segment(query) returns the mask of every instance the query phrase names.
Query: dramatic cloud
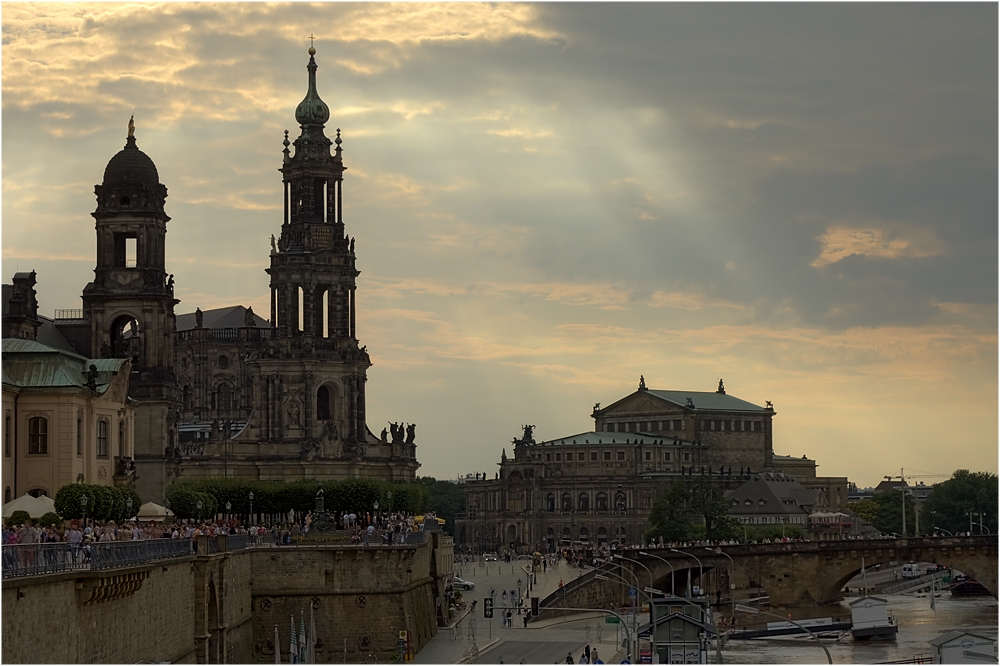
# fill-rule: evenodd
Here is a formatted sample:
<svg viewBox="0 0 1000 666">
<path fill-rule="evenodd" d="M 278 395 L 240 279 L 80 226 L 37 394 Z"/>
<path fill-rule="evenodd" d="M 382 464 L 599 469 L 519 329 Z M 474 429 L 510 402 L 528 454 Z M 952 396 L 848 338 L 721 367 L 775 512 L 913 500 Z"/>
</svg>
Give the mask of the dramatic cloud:
<svg viewBox="0 0 1000 666">
<path fill-rule="evenodd" d="M 997 471 L 997 7 L 990 4 L 446 4 L 266 3 L 14 3 L 3 4 L 3 275 L 35 268 L 42 311 L 76 307 L 93 270 L 93 189 L 135 114 L 137 143 L 155 162 L 168 192 L 167 262 L 184 312 L 240 303 L 268 313 L 268 241 L 280 226 L 280 162 L 284 129 L 295 135 L 294 109 L 305 93 L 308 35 L 316 35 L 319 93 L 332 109 L 328 132 L 342 131 L 346 172 L 344 209 L 347 231 L 358 242 L 358 334 L 372 355 L 368 411 L 373 430 L 388 419 L 418 422 L 422 473 L 443 477 L 491 468 L 505 443 L 528 421 L 546 438 L 586 430 L 593 402 L 609 403 L 633 390 L 641 373 L 652 388 L 711 390 L 723 376 L 731 393 L 754 402 L 775 401 L 776 451 L 818 458 L 822 472 L 870 484 L 903 465 L 948 474 L 956 466 Z M 962 419 L 961 439 L 945 459 L 927 406 Z"/>
</svg>

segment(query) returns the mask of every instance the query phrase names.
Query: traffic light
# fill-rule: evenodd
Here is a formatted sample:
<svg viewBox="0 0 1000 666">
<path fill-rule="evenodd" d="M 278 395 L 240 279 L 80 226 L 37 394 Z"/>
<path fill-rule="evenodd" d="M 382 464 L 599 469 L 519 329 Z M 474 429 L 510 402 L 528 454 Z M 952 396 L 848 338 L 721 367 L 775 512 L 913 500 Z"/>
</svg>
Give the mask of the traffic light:
<svg viewBox="0 0 1000 666">
<path fill-rule="evenodd" d="M 531 613 L 532 617 L 537 617 L 539 614 L 539 597 L 531 597 Z"/>
<path fill-rule="evenodd" d="M 484 614 L 484 618 L 488 619 L 493 617 L 493 599 L 490 597 L 485 597 L 484 600 L 484 604 L 483 608 Z"/>
</svg>

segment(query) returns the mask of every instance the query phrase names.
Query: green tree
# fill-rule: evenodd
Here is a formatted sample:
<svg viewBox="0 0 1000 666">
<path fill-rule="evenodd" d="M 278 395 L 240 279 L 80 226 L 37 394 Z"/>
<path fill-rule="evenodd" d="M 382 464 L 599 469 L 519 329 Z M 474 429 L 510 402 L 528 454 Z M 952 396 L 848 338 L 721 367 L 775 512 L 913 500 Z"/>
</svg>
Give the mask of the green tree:
<svg viewBox="0 0 1000 666">
<path fill-rule="evenodd" d="M 27 511 L 21 510 L 15 510 L 7 520 L 8 525 L 23 525 L 31 522 L 31 518 Z"/>
<path fill-rule="evenodd" d="M 728 516 L 729 502 L 725 497 L 724 492 L 717 484 L 713 483 L 710 477 L 700 476 L 691 478 L 688 489 L 690 499 L 689 504 L 691 511 L 700 517 L 703 522 L 705 531 L 705 538 L 709 541 L 729 538 L 734 535 L 736 528 L 736 522 Z"/>
<path fill-rule="evenodd" d="M 874 525 L 877 519 L 879 504 L 870 498 L 866 498 L 861 500 L 856 501 L 849 504 L 849 508 L 857 515 L 870 524 Z"/>
<path fill-rule="evenodd" d="M 986 472 L 971 472 L 965 469 L 955 470 L 951 479 L 935 485 L 923 505 L 921 511 L 921 525 L 922 531 L 930 532 L 933 528 L 941 528 L 953 533 L 970 531 L 970 512 L 974 514 L 972 519 L 972 533 L 977 533 L 982 529 L 976 523 L 982 522 L 990 533 L 996 534 L 998 526 L 998 475 Z M 980 522 L 980 512 L 984 516 Z"/>
<path fill-rule="evenodd" d="M 39 520 L 39 524 L 43 527 L 50 527 L 58 525 L 62 522 L 62 518 L 56 513 L 51 511 L 44 514 Z"/>
<path fill-rule="evenodd" d="M 718 540 L 732 537 L 736 533 L 737 523 L 728 516 L 729 503 L 725 498 L 723 490 L 706 477 L 699 476 L 682 481 L 675 481 L 654 504 L 651 510 L 649 521 L 652 527 L 643 535 L 649 540 L 661 537 L 667 541 L 680 541 L 702 536 L 709 540 Z"/>
<path fill-rule="evenodd" d="M 908 493 L 897 489 L 885 491 L 874 495 L 871 500 L 877 505 L 875 519 L 871 524 L 881 532 L 886 534 L 893 533 L 905 536 L 914 536 L 916 531 L 915 499 Z M 904 500 L 906 508 L 906 531 L 903 530 L 903 504 Z"/>
<path fill-rule="evenodd" d="M 443 529 L 450 534 L 455 534 L 455 517 L 465 512 L 465 493 L 460 485 L 446 481 L 439 481 L 432 477 L 421 477 L 416 480 L 416 485 L 424 489 L 427 494 L 426 509 L 433 512 L 439 517 L 446 521 Z"/>
<path fill-rule="evenodd" d="M 687 540 L 693 532 L 694 526 L 689 505 L 690 498 L 686 485 L 681 481 L 675 481 L 654 503 L 649 517 L 649 521 L 652 527 L 644 535 L 648 542 L 661 537 L 666 541 L 680 541 Z"/>
</svg>

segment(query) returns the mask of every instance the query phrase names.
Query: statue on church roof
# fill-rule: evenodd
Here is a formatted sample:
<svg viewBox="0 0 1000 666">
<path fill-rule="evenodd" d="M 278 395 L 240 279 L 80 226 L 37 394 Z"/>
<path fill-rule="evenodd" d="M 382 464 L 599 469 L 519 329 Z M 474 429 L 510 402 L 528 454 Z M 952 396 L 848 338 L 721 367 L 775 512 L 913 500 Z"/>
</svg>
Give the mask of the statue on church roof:
<svg viewBox="0 0 1000 666">
<path fill-rule="evenodd" d="M 196 326 L 197 328 L 201 328 L 203 325 L 203 313 L 200 308 L 196 308 L 195 314 Z"/>
<path fill-rule="evenodd" d="M 646 386 L 643 375 L 640 375 L 639 390 L 646 390 Z"/>
<path fill-rule="evenodd" d="M 725 394 L 726 392 L 724 386 L 723 380 L 724 379 L 720 378 L 717 391 L 718 394 Z"/>
<path fill-rule="evenodd" d="M 134 121 L 134 114 L 131 115 L 128 125 L 128 137 L 134 137 L 134 132 L 135 128 Z"/>
</svg>

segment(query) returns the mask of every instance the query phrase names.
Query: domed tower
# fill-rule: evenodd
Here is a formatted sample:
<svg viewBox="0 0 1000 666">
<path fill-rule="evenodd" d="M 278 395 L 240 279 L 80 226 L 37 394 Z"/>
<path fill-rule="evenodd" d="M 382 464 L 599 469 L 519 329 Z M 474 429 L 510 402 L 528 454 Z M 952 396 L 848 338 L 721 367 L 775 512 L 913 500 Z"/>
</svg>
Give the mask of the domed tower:
<svg viewBox="0 0 1000 666">
<path fill-rule="evenodd" d="M 173 336 L 175 327 L 173 279 L 165 270 L 165 247 L 166 225 L 170 219 L 163 209 L 168 190 L 159 181 L 156 165 L 136 144 L 133 122 L 130 118 L 126 146 L 107 163 L 102 184 L 95 186 L 96 208 L 97 259 L 94 280 L 85 287 L 82 295 L 84 316 L 90 323 L 91 357 L 130 357 L 132 365 L 129 394 L 137 403 L 134 450 L 140 496 L 152 500 L 162 500 L 166 450 L 172 446 L 176 412 L 180 405 L 173 370 Z"/>
</svg>

